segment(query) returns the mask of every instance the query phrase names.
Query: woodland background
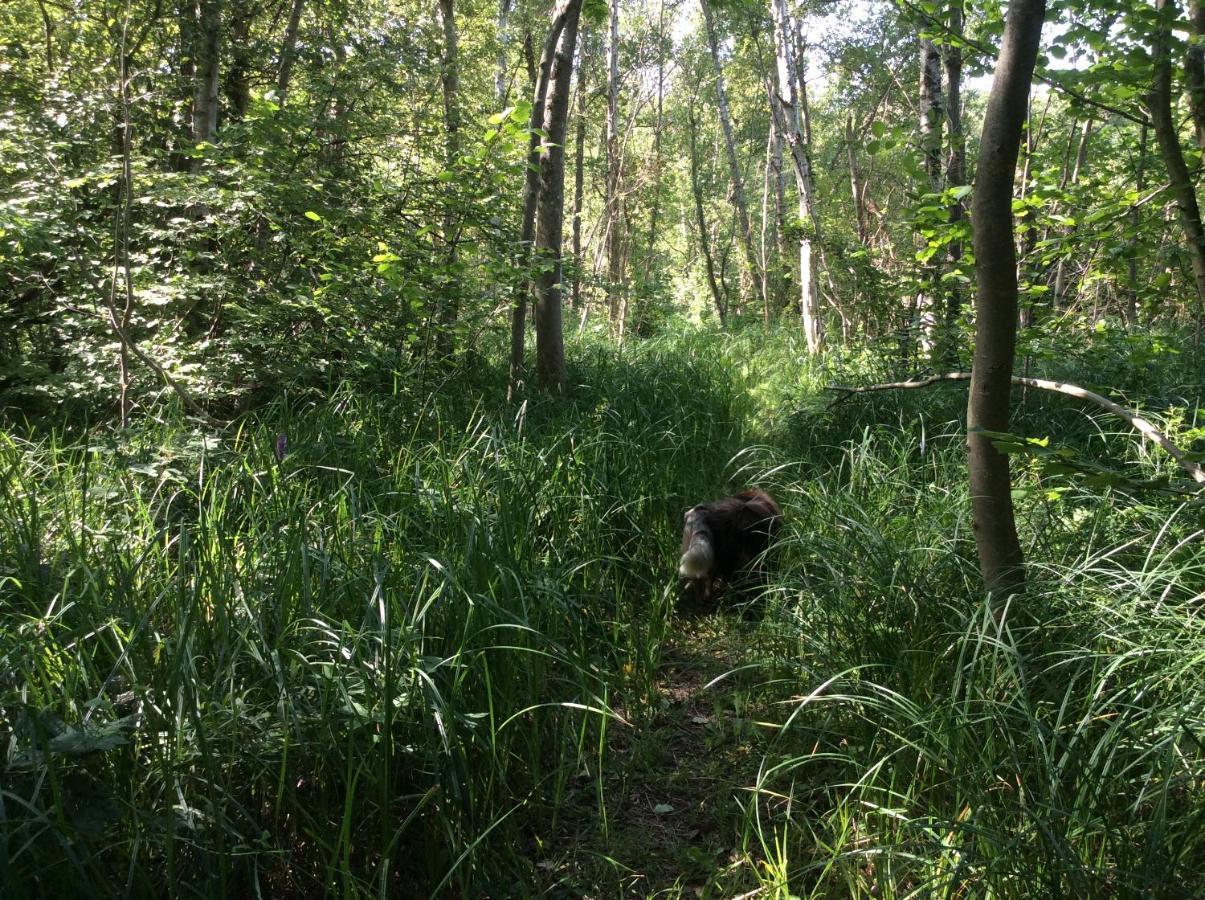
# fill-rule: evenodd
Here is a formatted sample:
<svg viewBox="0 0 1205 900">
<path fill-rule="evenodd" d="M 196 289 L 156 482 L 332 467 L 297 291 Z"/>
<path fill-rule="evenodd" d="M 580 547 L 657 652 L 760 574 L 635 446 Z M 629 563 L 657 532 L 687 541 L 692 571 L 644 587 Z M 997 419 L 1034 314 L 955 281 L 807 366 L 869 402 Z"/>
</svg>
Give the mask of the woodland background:
<svg viewBox="0 0 1205 900">
<path fill-rule="evenodd" d="M 1120 417 L 1090 402 L 1023 386 L 1003 395 L 1004 427 L 969 434 L 1012 462 L 1005 493 L 1026 564 L 1002 583 L 980 568 L 967 472 L 967 393 L 960 381 L 855 395 L 841 389 L 971 370 L 979 301 L 971 212 L 993 68 L 1007 21 L 998 1 L 539 0 L 12 0 L 0 6 L 0 724 L 0 885 L 5 895 L 172 896 L 1193 896 L 1205 878 L 1205 556 L 1200 493 L 1205 243 L 1197 197 L 1205 138 L 1205 7 L 1123 0 L 1049 2 L 1012 191 L 1016 351 L 998 345 L 1017 375 L 1080 385 L 1123 406 Z M 756 610 L 677 611 L 673 576 L 682 508 L 750 484 L 766 486 L 784 505 L 786 533 Z M 1131 429 L 1135 413 L 1168 438 L 1173 454 Z"/>
</svg>

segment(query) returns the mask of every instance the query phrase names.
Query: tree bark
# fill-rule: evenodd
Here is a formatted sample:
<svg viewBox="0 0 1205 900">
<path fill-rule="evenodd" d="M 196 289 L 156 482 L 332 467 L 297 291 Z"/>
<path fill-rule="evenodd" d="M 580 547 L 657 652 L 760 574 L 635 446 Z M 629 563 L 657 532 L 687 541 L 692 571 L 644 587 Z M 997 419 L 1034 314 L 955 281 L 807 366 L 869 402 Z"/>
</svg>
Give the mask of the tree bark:
<svg viewBox="0 0 1205 900">
<path fill-rule="evenodd" d="M 700 0 L 710 52 L 716 76 L 715 88 L 730 177 L 732 205 L 737 216 L 739 231 L 750 281 L 758 295 L 758 300 L 764 308 L 765 300 L 760 269 L 755 251 L 741 168 L 736 151 L 730 110 L 714 21 L 708 0 Z"/>
<path fill-rule="evenodd" d="M 513 0 L 498 0 L 498 8 L 496 20 L 496 36 L 498 47 L 495 67 L 494 84 L 494 99 L 500 110 L 504 106 L 508 92 L 507 85 L 509 34 L 508 27 L 509 17 Z"/>
<path fill-rule="evenodd" d="M 237 122 L 245 118 L 250 102 L 250 81 L 253 62 L 250 34 L 256 8 L 249 0 L 231 0 L 228 28 L 230 64 L 226 73 L 224 91 L 227 99 L 229 120 Z"/>
<path fill-rule="evenodd" d="M 460 153 L 460 130 L 458 49 L 459 37 L 455 19 L 454 0 L 438 0 L 444 39 L 444 53 L 441 62 L 441 84 L 443 96 L 445 139 L 445 169 L 452 171 L 456 167 Z M 439 328 L 437 344 L 438 352 L 445 357 L 453 351 L 452 333 L 459 313 L 457 265 L 457 216 L 454 210 L 454 180 L 445 183 L 446 205 L 443 218 L 444 262 L 445 277 L 439 299 Z"/>
<path fill-rule="evenodd" d="M 1190 107 L 1193 120 L 1196 140 L 1199 148 L 1205 150 L 1205 42 L 1205 5 L 1199 0 L 1189 0 L 1189 10 L 1193 31 L 1188 43 L 1184 63 L 1186 80 L 1189 91 Z"/>
<path fill-rule="evenodd" d="M 815 211 L 813 174 L 796 89 L 798 79 L 792 43 L 792 24 L 785 0 L 773 0 L 772 7 L 774 22 L 777 83 L 777 90 L 769 90 L 775 121 L 789 148 L 798 192 L 798 207 L 801 226 L 800 247 L 800 316 L 809 353 L 818 353 L 822 346 L 822 327 L 818 310 L 819 300 L 812 239 L 819 240 L 819 224 Z"/>
<path fill-rule="evenodd" d="M 571 12 L 575 22 L 580 11 L 581 0 L 563 0 L 554 11 L 534 82 L 534 92 L 529 128 L 529 144 L 523 194 L 523 207 L 520 234 L 520 253 L 516 268 L 525 274 L 529 271 L 536 228 L 536 215 L 540 192 L 541 152 L 543 146 L 539 132 L 544 127 L 547 90 L 554 56 Z M 517 291 L 511 315 L 511 339 L 508 387 L 508 400 L 514 398 L 524 381 L 524 356 L 527 306 L 531 295 L 531 285 L 524 283 Z M 526 44 L 531 44 L 529 35 Z M 534 57 L 534 52 L 526 54 Z"/>
<path fill-rule="evenodd" d="M 619 0 L 610 0 L 608 50 L 608 76 L 606 134 L 606 174 L 604 199 L 606 219 L 605 242 L 608 265 L 607 293 L 610 319 L 622 339 L 623 324 L 623 293 L 622 238 L 621 210 L 619 200 L 622 162 L 620 152 L 619 127 L 619 93 L 620 83 L 619 60 Z"/>
<path fill-rule="evenodd" d="M 923 189 L 927 194 L 936 195 L 942 193 L 942 155 L 944 107 L 941 57 L 936 45 L 929 39 L 923 37 L 920 41 L 919 120 L 920 147 L 926 184 Z M 922 283 L 924 287 L 917 299 L 917 312 L 919 316 L 920 341 L 923 350 L 940 351 L 936 338 L 937 326 L 937 306 L 941 282 L 940 259 L 935 252 L 923 266 Z"/>
<path fill-rule="evenodd" d="M 846 119 L 845 128 L 845 134 L 852 199 L 855 211 L 856 226 L 859 243 L 864 247 L 868 247 L 868 237 L 863 180 L 856 152 L 856 138 L 853 121 L 853 115 L 849 114 Z"/>
<path fill-rule="evenodd" d="M 198 26 L 195 48 L 196 61 L 195 90 L 193 102 L 193 136 L 196 143 L 211 142 L 216 132 L 219 105 L 221 24 L 222 18 L 222 0 L 199 0 L 197 22 Z M 194 170 L 200 166 L 200 160 L 194 162 Z"/>
<path fill-rule="evenodd" d="M 289 18 L 282 44 L 277 81 L 278 102 L 283 106 L 286 100 L 290 83 L 292 69 L 296 58 L 296 46 L 300 23 L 304 7 L 304 0 L 293 0 Z"/>
<path fill-rule="evenodd" d="M 1008 456 L 998 451 L 983 431 L 1007 432 L 1009 428 L 1012 372 L 1016 345 L 1018 292 L 1012 204 L 1018 154 L 1045 12 L 1045 0 L 1010 0 L 1001 50 L 997 62 L 983 128 L 972 213 L 977 288 L 975 349 L 968 407 L 968 462 L 974 534 L 985 588 L 993 594 L 1005 595 L 1023 590 L 1025 581 L 1022 552 L 1016 528 Z"/>
<path fill-rule="evenodd" d="M 574 195 L 572 211 L 572 248 L 574 267 L 571 291 L 571 305 L 574 310 L 580 310 L 583 266 L 582 243 L 582 214 L 584 198 L 584 169 L 587 93 L 587 72 L 586 58 L 590 32 L 586 32 L 582 37 L 576 90 Z"/>
<path fill-rule="evenodd" d="M 964 186 L 967 178 L 966 163 L 966 145 L 962 122 L 961 97 L 962 67 L 962 49 L 960 44 L 964 29 L 962 0 L 952 0 L 949 19 L 952 38 L 944 47 L 944 63 L 946 78 L 946 96 L 948 139 L 948 154 L 946 172 L 946 186 L 952 188 Z M 962 287 L 956 279 L 952 279 L 947 287 L 943 321 L 940 337 L 939 362 L 951 363 L 957 359 L 957 327 L 963 304 Z M 947 245 L 947 267 L 949 272 L 958 272 L 964 254 L 962 240 L 955 235 Z M 949 225 L 956 230 L 965 219 L 965 205 L 960 197 L 951 202 L 949 209 Z"/>
<path fill-rule="evenodd" d="M 718 281 L 711 249 L 709 235 L 704 206 L 703 193 L 698 171 L 697 124 L 692 97 L 692 102 L 688 112 L 688 127 L 690 146 L 690 180 L 697 227 L 699 232 L 700 246 L 704 259 L 707 278 L 720 324 L 724 326 L 726 319 L 726 308 Z"/>
<path fill-rule="evenodd" d="M 652 190 L 648 237 L 646 242 L 645 261 L 645 273 L 648 277 L 658 271 L 656 250 L 661 204 L 662 180 L 662 133 L 664 124 L 665 68 L 665 0 L 660 0 L 659 9 L 657 39 L 657 66 L 656 101 L 652 155 Z"/>
<path fill-rule="evenodd" d="M 570 88 L 579 18 L 582 0 L 569 0 L 566 19 L 548 81 L 549 94 L 545 107 L 544 130 L 548 137 L 548 145 L 540 163 L 540 181 L 535 250 L 539 266 L 536 282 L 536 298 L 537 376 L 542 387 L 552 393 L 563 394 L 565 390 L 565 368 L 563 340 L 561 283 L 564 182 L 564 145 L 567 128 Z"/>
<path fill-rule="evenodd" d="M 1198 300 L 1197 319 L 1205 309 L 1205 238 L 1197 196 L 1186 165 L 1172 108 L 1172 70 L 1170 54 L 1170 31 L 1165 18 L 1155 36 L 1151 51 L 1155 72 L 1154 80 L 1147 99 L 1154 131 L 1169 178 L 1185 237 L 1186 248 L 1190 256 Z M 1160 13 L 1169 9 L 1174 19 L 1177 9 L 1175 0 L 1156 0 L 1156 8 Z"/>
</svg>

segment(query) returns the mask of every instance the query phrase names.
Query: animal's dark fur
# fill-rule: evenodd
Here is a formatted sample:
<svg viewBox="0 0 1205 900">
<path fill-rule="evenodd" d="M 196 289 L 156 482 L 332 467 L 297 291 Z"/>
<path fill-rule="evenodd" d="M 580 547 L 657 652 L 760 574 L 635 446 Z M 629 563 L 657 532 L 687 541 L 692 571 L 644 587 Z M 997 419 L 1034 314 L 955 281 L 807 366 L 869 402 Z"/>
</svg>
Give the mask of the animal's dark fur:
<svg viewBox="0 0 1205 900">
<path fill-rule="evenodd" d="M 777 535 L 781 522 L 782 511 L 770 495 L 760 489 L 750 489 L 720 500 L 691 507 L 685 514 L 680 572 L 684 578 L 684 594 L 707 603 L 711 600 L 720 584 L 730 584 L 734 575 L 748 568 L 762 556 Z M 701 566 L 705 571 L 694 571 Z"/>
</svg>

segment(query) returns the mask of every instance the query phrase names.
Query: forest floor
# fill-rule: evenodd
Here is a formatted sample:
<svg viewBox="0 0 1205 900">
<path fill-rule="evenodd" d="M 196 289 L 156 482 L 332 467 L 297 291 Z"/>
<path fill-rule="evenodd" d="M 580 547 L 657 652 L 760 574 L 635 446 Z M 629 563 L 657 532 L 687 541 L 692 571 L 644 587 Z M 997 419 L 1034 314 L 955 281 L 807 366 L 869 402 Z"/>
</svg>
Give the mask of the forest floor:
<svg viewBox="0 0 1205 900">
<path fill-rule="evenodd" d="M 601 791 L 593 779 L 583 777 L 580 791 L 571 793 L 556 834 L 537 866 L 547 877 L 541 892 L 548 897 L 734 897 L 756 887 L 757 848 L 742 845 L 742 825 L 766 746 L 778 730 L 749 659 L 756 659 L 752 625 L 731 613 L 706 616 L 676 616 L 666 637 L 653 695 L 642 713 L 618 723 L 609 727 L 607 761 Z"/>
</svg>

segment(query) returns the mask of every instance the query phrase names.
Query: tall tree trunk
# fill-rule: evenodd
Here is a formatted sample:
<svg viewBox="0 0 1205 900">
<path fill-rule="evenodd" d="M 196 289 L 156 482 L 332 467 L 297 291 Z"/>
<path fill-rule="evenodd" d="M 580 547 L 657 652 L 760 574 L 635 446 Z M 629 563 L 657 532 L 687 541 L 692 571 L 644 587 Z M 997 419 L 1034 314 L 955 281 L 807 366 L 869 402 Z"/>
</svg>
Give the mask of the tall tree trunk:
<svg viewBox="0 0 1205 900">
<path fill-rule="evenodd" d="M 544 126 L 549 79 L 555 54 L 570 15 L 576 20 L 580 12 L 581 0 L 562 0 L 554 11 L 538 67 L 535 72 L 533 101 L 529 125 L 529 145 L 525 170 L 518 270 L 526 275 L 529 271 L 535 237 L 537 208 L 540 195 L 541 153 L 543 145 L 540 133 Z M 508 386 L 508 400 L 514 398 L 524 381 L 524 356 L 527 306 L 534 286 L 525 282 L 517 291 L 511 315 L 511 338 Z M 530 34 L 525 42 L 525 54 L 534 60 L 534 51 L 530 50 Z"/>
<path fill-rule="evenodd" d="M 569 0 L 569 8 L 558 49 L 552 64 L 548 85 L 549 92 L 545 107 L 544 130 L 550 143 L 540 162 L 540 182 L 535 249 L 538 264 L 535 322 L 537 342 L 536 361 L 538 379 L 544 389 L 561 395 L 565 390 L 565 366 L 563 340 L 561 285 L 564 182 L 564 146 L 567 127 L 571 80 L 578 26 L 582 0 Z"/>
<path fill-rule="evenodd" d="M 657 75 L 656 102 L 653 139 L 652 180 L 652 191 L 648 238 L 646 242 L 645 267 L 647 276 L 657 272 L 655 247 L 657 239 L 661 206 L 662 172 L 662 133 L 664 124 L 665 64 L 665 0 L 660 0 L 659 9 L 657 39 Z"/>
<path fill-rule="evenodd" d="M 819 298 L 812 239 L 819 240 L 819 224 L 815 211 L 813 174 L 797 94 L 798 79 L 792 41 L 792 23 L 785 0 L 772 0 L 774 23 L 777 82 L 777 90 L 769 90 L 776 123 L 789 148 L 798 192 L 799 217 L 802 227 L 800 241 L 800 314 L 809 353 L 818 353 L 822 346 L 821 320 L 818 312 Z"/>
<path fill-rule="evenodd" d="M 225 76 L 224 92 L 228 102 L 228 113 L 230 120 L 237 122 L 245 118 L 250 102 L 250 79 L 253 62 L 250 35 L 256 8 L 250 0 L 231 0 L 228 29 L 230 64 Z"/>
<path fill-rule="evenodd" d="M 193 137 L 196 142 L 211 142 L 216 132 L 219 105 L 221 24 L 222 18 L 222 0 L 199 0 L 197 20 L 198 27 L 195 45 L 196 64 L 195 89 L 193 104 Z M 199 159 L 194 165 L 195 170 L 200 164 Z"/>
<path fill-rule="evenodd" d="M 498 47 L 495 67 L 494 84 L 494 99 L 500 110 L 505 105 L 508 89 L 507 83 L 508 63 L 509 32 L 508 27 L 509 17 L 513 0 L 498 0 L 498 8 L 496 20 L 496 36 Z"/>
<path fill-rule="evenodd" d="M 845 126 L 845 137 L 852 199 L 855 211 L 856 226 L 859 243 L 864 247 L 868 246 L 868 236 L 863 181 L 857 157 L 856 148 L 857 143 L 852 114 L 847 114 Z"/>
<path fill-rule="evenodd" d="M 968 410 L 968 460 L 974 535 L 986 590 L 1003 596 L 1024 589 L 1023 556 L 1016 529 L 1008 456 L 995 448 L 985 431 L 1008 432 L 1010 424 L 1011 381 L 1016 343 L 1018 294 L 1012 201 L 1018 154 L 1045 11 L 1045 0 L 1010 0 L 1004 35 L 987 106 L 980 147 L 972 215 L 977 286 L 975 347 Z"/>
<path fill-rule="evenodd" d="M 452 172 L 457 165 L 460 153 L 460 133 L 458 50 L 459 37 L 455 19 L 454 0 L 438 0 L 444 39 L 444 53 L 441 62 L 441 84 L 443 96 L 445 137 L 445 169 Z M 457 216 L 453 210 L 453 180 L 445 183 L 446 205 L 443 220 L 443 236 L 445 252 L 444 266 L 445 276 L 439 299 L 439 330 L 437 344 L 438 352 L 445 357 L 453 351 L 452 333 L 459 313 L 457 263 Z"/>
<path fill-rule="evenodd" d="M 608 75 L 606 137 L 605 221 L 606 253 L 608 264 L 608 283 L 607 288 L 609 312 L 612 323 L 622 337 L 623 322 L 622 317 L 623 290 L 622 245 L 623 238 L 619 197 L 622 161 L 620 157 L 619 118 L 619 93 L 620 83 L 619 60 L 619 0 L 610 0 L 608 51 Z"/>
<path fill-rule="evenodd" d="M 690 153 L 689 164 L 691 187 L 697 227 L 699 232 L 700 248 L 704 258 L 705 268 L 712 297 L 721 326 L 726 323 L 726 308 L 717 278 L 705 213 L 702 185 L 699 176 L 699 167 L 697 143 L 698 125 L 694 110 L 694 99 L 692 98 L 688 114 L 688 129 L 690 145 Z"/>
<path fill-rule="evenodd" d="M 1184 232 L 1186 248 L 1190 256 L 1198 300 L 1197 317 L 1198 323 L 1205 308 L 1205 238 L 1197 196 L 1186 165 L 1172 108 L 1172 69 L 1170 55 L 1170 34 L 1167 24 L 1161 24 L 1156 34 L 1151 51 L 1155 72 L 1154 80 L 1147 99 L 1153 126 L 1170 182 Z M 1156 0 L 1156 8 L 1160 13 L 1170 9 L 1172 18 L 1177 18 L 1176 0 Z"/>
<path fill-rule="evenodd" d="M 1138 324 L 1138 272 L 1137 259 L 1141 221 L 1141 213 L 1137 206 L 1132 206 L 1129 215 L 1133 236 L 1130 243 L 1128 265 L 1128 279 L 1127 302 L 1125 316 L 1128 326 L 1132 328 Z M 1144 123 L 1141 127 L 1136 170 L 1136 190 L 1140 197 L 1146 188 L 1146 164 L 1148 141 L 1148 128 Z"/>
<path fill-rule="evenodd" d="M 770 231 L 773 215 L 771 209 L 771 184 L 773 167 L 774 139 L 773 127 L 767 129 L 767 136 L 763 175 L 763 190 L 762 194 L 759 251 L 760 268 L 762 273 L 763 319 L 765 328 L 769 330 L 772 314 L 770 299 L 773 293 L 769 275 L 773 269 L 771 264 L 770 243 L 767 238 Z"/>
<path fill-rule="evenodd" d="M 921 38 L 920 45 L 919 107 L 920 119 L 919 124 L 920 148 L 925 176 L 923 191 L 931 195 L 942 193 L 942 156 L 944 105 L 941 78 L 941 57 L 936 45 L 929 39 Z M 917 299 L 917 311 L 919 318 L 919 342 L 922 350 L 936 353 L 941 350 L 936 339 L 937 325 L 937 307 L 941 283 L 940 257 L 935 253 L 923 264 L 922 287 Z M 922 234 L 920 239 L 928 243 Z"/>
<path fill-rule="evenodd" d="M 574 194 L 572 212 L 572 249 L 574 264 L 571 292 L 571 305 L 575 311 L 581 308 L 582 276 L 584 265 L 582 253 L 582 214 L 584 198 L 584 167 L 587 96 L 587 76 L 589 69 L 587 63 L 588 38 L 592 32 L 585 32 L 582 37 L 577 76 L 576 95 L 575 132 Z"/>
<path fill-rule="evenodd" d="M 1186 80 L 1189 91 L 1191 115 L 1193 119 L 1196 140 L 1199 148 L 1205 150 L 1205 4 L 1200 0 L 1189 0 L 1189 9 L 1193 32 L 1192 36 L 1188 42 L 1184 64 Z"/>
<path fill-rule="evenodd" d="M 946 170 L 946 185 L 952 189 L 966 184 L 966 145 L 963 131 L 961 103 L 962 57 L 963 13 L 962 0 L 951 0 L 949 25 L 952 38 L 944 47 L 948 141 L 948 154 Z M 939 361 L 947 366 L 957 361 L 956 331 L 963 304 L 962 290 L 958 279 L 951 279 L 946 291 L 943 323 L 940 336 Z M 956 272 L 961 265 L 963 246 L 960 237 L 954 236 L 947 245 L 947 267 L 950 272 Z M 949 225 L 957 229 L 965 218 L 965 207 L 962 198 L 955 198 L 948 209 Z"/>
<path fill-rule="evenodd" d="M 708 0 L 700 0 L 711 55 L 716 77 L 715 86 L 718 104 L 718 111 L 724 139 L 731 185 L 731 197 L 739 228 L 749 279 L 758 294 L 758 300 L 764 308 L 765 302 L 762 281 L 754 245 L 741 168 L 736 151 L 730 110 L 714 21 Z"/>
<path fill-rule="evenodd" d="M 293 0 L 280 54 L 280 60 L 277 81 L 278 102 L 283 105 L 286 101 L 291 78 L 292 69 L 295 62 L 297 39 L 304 6 L 304 0 Z"/>
<path fill-rule="evenodd" d="M 775 224 L 778 258 L 776 271 L 777 279 L 777 307 L 781 310 L 790 304 L 791 281 L 788 261 L 791 255 L 788 241 L 786 188 L 787 174 L 784 160 L 782 132 L 772 115 L 770 125 L 773 142 Z"/>
<path fill-rule="evenodd" d="M 1067 184 L 1073 185 L 1077 184 L 1086 161 L 1088 144 L 1092 131 L 1093 120 L 1090 116 L 1081 123 L 1075 158 Z M 1052 304 L 1054 309 L 1060 309 L 1064 307 L 1068 288 L 1068 264 L 1066 253 L 1057 262 L 1052 295 Z"/>
</svg>

